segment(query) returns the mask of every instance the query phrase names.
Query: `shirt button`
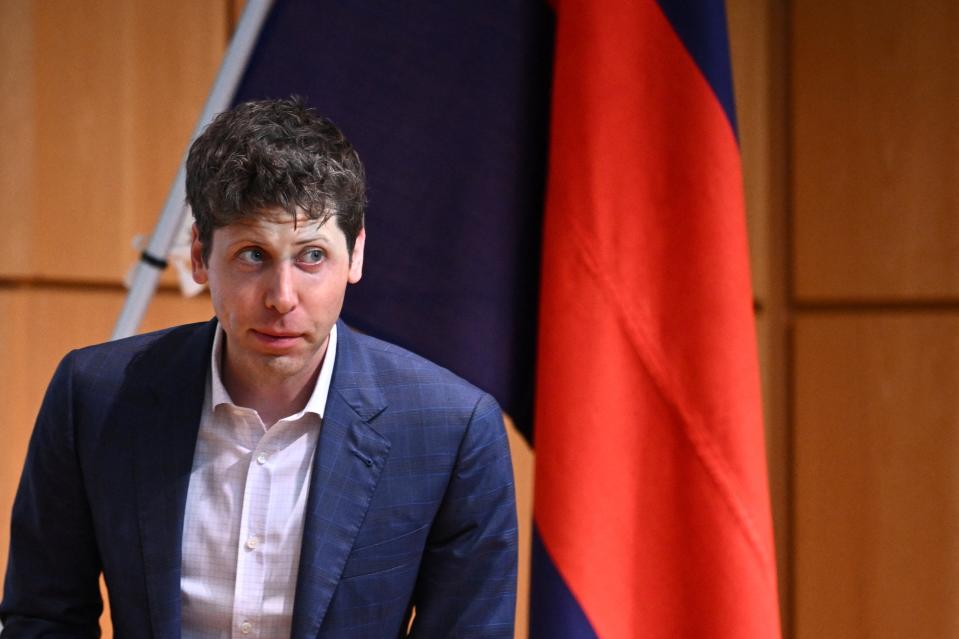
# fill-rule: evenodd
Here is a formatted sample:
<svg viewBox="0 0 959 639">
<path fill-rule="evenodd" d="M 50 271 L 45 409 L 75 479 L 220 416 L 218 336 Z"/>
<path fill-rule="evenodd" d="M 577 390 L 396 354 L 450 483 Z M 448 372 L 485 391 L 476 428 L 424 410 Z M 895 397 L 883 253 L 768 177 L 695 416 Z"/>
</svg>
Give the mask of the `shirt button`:
<svg viewBox="0 0 959 639">
<path fill-rule="evenodd" d="M 248 621 L 243 621 L 239 627 L 241 633 L 245 635 L 250 633 L 252 629 L 252 624 Z"/>
<path fill-rule="evenodd" d="M 250 536 L 247 540 L 245 545 L 248 549 L 253 550 L 257 548 L 260 542 L 259 537 L 255 536 Z"/>
<path fill-rule="evenodd" d="M 260 453 L 257 455 L 256 460 L 258 464 L 262 465 L 266 463 L 268 459 L 268 457 L 266 453 Z"/>
</svg>

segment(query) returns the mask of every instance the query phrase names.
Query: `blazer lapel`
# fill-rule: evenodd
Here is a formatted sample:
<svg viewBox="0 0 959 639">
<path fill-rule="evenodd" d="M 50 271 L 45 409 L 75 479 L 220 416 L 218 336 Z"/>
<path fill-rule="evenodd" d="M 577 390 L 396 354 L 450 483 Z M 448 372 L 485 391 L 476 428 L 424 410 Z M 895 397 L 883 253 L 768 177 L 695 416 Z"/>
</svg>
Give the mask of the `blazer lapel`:
<svg viewBox="0 0 959 639">
<path fill-rule="evenodd" d="M 131 365 L 129 379 L 143 380 L 141 396 L 146 400 L 140 412 L 130 418 L 131 427 L 135 428 L 135 475 L 138 515 L 148 599 L 153 636 L 159 638 L 179 638 L 181 621 L 181 547 L 185 505 L 201 413 L 215 320 L 203 326 L 194 327 L 185 335 L 179 330 L 161 338 Z"/>
<path fill-rule="evenodd" d="M 348 327 L 338 322 L 338 345 L 333 377 L 314 462 L 307 505 L 293 614 L 292 639 L 309 639 L 317 636 L 352 547 L 364 519 L 390 448 L 390 443 L 369 424 L 386 406 L 379 386 L 364 381 L 370 378 L 368 362 L 363 358 Z"/>
</svg>

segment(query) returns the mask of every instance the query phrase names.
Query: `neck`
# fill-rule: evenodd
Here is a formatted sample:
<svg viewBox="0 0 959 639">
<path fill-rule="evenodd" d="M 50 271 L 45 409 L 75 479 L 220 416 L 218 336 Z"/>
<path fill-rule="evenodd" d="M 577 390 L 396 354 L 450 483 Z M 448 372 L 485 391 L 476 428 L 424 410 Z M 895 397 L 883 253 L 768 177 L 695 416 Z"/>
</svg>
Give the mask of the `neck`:
<svg viewBox="0 0 959 639">
<path fill-rule="evenodd" d="M 292 372 L 278 361 L 250 361 L 242 357 L 238 361 L 235 352 L 232 357 L 226 342 L 221 357 L 221 377 L 223 385 L 233 402 L 237 405 L 256 410 L 267 429 L 281 418 L 294 414 L 303 409 L 313 393 L 326 353 L 327 342 L 319 352 L 313 364 Z"/>
<path fill-rule="evenodd" d="M 228 365 L 223 372 L 223 384 L 235 404 L 256 410 L 264 424 L 268 428 L 284 417 L 294 414 L 303 409 L 311 396 L 319 373 L 319 366 L 307 380 L 286 379 L 280 380 L 249 380 L 240 375 L 232 374 Z"/>
</svg>

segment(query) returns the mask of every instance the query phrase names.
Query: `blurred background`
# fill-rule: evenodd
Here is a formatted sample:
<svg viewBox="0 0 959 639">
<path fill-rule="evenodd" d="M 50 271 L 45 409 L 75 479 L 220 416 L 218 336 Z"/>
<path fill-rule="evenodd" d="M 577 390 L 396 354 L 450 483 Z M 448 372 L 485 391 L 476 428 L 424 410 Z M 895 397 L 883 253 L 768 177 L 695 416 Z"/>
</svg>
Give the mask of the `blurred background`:
<svg viewBox="0 0 959 639">
<path fill-rule="evenodd" d="M 959 637 L 959 403 L 952 391 L 959 377 L 959 4 L 952 0 L 851 2 L 728 0 L 727 9 L 746 193 L 784 637 Z M 51 373 L 66 350 L 108 338 L 125 295 L 123 278 L 137 256 L 133 237 L 150 233 L 243 5 L 243 0 L 1 0 L 0 5 L 0 121 L 5 122 L 0 162 L 0 360 L 5 362 L 0 401 L 8 410 L 0 456 L 0 567 L 6 564 L 10 510 L 34 417 Z M 183 299 L 169 274 L 150 307 L 143 331 L 212 316 L 207 298 Z M 533 460 L 521 439 L 513 437 L 522 517 L 528 522 Z"/>
</svg>

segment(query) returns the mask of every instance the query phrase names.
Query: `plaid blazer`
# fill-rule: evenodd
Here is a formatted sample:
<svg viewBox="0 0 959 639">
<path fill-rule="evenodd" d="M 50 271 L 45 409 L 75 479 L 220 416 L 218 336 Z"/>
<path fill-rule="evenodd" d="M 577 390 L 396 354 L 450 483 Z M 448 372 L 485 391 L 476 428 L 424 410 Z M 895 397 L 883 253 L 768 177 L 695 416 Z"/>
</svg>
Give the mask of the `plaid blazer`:
<svg viewBox="0 0 959 639">
<path fill-rule="evenodd" d="M 516 519 L 510 459 L 499 407 L 491 397 L 434 364 L 395 346 L 353 333 L 341 322 L 335 367 L 311 479 L 293 614 L 292 638 L 405 637 L 411 608 L 415 606 L 413 637 L 512 637 L 516 585 Z M 95 636 L 102 605 L 97 578 L 102 569 L 108 589 L 116 637 L 180 637 L 180 563 L 185 502 L 200 418 L 215 319 L 74 351 L 63 360 L 50 384 L 36 424 L 13 511 L 10 553 L 0 616 L 4 624 L 4 639 L 50 633 L 59 636 Z"/>
</svg>

